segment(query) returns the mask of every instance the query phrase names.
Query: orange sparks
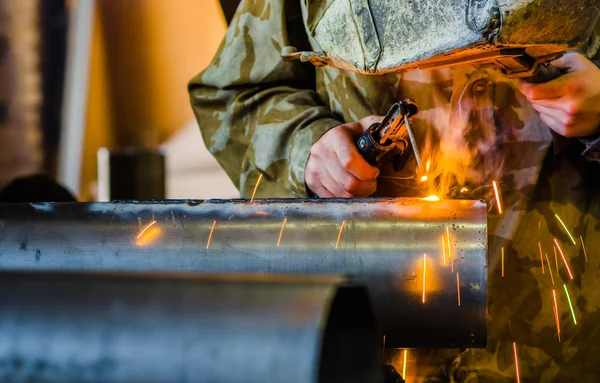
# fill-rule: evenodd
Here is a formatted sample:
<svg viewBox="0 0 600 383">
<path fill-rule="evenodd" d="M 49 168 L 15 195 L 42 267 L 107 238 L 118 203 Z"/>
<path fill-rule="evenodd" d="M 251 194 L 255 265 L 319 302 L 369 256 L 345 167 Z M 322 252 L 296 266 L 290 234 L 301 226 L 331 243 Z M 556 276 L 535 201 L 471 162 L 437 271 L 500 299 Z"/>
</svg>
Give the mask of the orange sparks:
<svg viewBox="0 0 600 383">
<path fill-rule="evenodd" d="M 140 239 L 149 228 L 153 226 L 157 222 L 154 220 L 151 222 L 143 228 L 140 232 L 137 237 L 137 239 Z"/>
<path fill-rule="evenodd" d="M 408 349 L 405 349 L 404 354 L 403 363 L 402 376 L 406 381 L 406 375 L 407 359 Z"/>
<path fill-rule="evenodd" d="M 497 181 L 493 181 L 493 186 L 495 194 L 497 209 L 498 207 L 498 213 L 500 214 L 504 213 L 502 211 L 502 206 L 501 199 L 497 183 L 495 182 Z"/>
<path fill-rule="evenodd" d="M 584 242 L 582 236 L 580 236 L 580 238 L 582 245 L 583 250 L 586 263 L 588 262 L 587 254 Z"/>
<path fill-rule="evenodd" d="M 553 294 L 554 306 L 553 306 L 555 317 L 556 325 L 557 329 L 557 333 L 559 341 L 559 343 L 561 339 L 560 336 L 560 324 L 558 312 L 558 308 L 556 294 L 556 292 L 553 288 L 552 292 Z"/>
<path fill-rule="evenodd" d="M 447 225 L 446 229 L 448 245 L 448 259 L 450 260 L 451 264 L 451 269 L 453 273 L 454 271 L 454 263 L 452 258 L 451 243 L 451 239 L 448 226 Z"/>
<path fill-rule="evenodd" d="M 136 244 L 139 246 L 143 246 L 147 244 L 159 234 L 160 230 L 159 228 L 155 227 L 152 226 L 156 224 L 156 221 L 152 220 L 154 221 L 151 222 L 142 229 L 138 235 L 137 238 Z"/>
<path fill-rule="evenodd" d="M 420 180 L 422 181 L 420 182 L 426 182 L 428 180 L 428 176 L 427 175 L 423 175 Z"/>
<path fill-rule="evenodd" d="M 548 265 L 548 269 L 549 269 L 552 282 L 553 286 L 554 285 L 554 281 L 553 276 L 551 265 L 548 258 L 547 254 L 544 254 Z"/>
<path fill-rule="evenodd" d="M 153 227 L 153 228 L 145 232 L 143 236 L 140 238 L 138 238 L 137 243 L 139 246 L 143 246 L 147 244 L 159 234 L 160 230 L 158 227 Z"/>
<path fill-rule="evenodd" d="M 443 234 L 441 238 L 442 246 L 441 244 L 442 252 L 442 258 L 443 264 L 445 267 L 446 263 L 446 254 L 445 247 L 446 249 L 445 237 Z"/>
<path fill-rule="evenodd" d="M 335 249 L 338 249 L 338 247 L 341 237 L 345 224 L 345 220 L 344 220 L 341 225 L 339 231 L 337 238 L 336 245 L 335 244 Z"/>
<path fill-rule="evenodd" d="M 504 247 L 502 247 L 501 250 L 501 274 L 503 278 L 504 276 Z"/>
<path fill-rule="evenodd" d="M 538 245 L 540 254 L 540 258 L 542 270 L 542 273 L 545 274 L 545 270 L 544 266 L 543 255 L 541 244 L 541 242 L 538 242 Z"/>
<path fill-rule="evenodd" d="M 260 183 L 261 183 L 263 176 L 263 174 L 261 173 L 258 178 L 253 191 L 250 202 L 251 203 L 253 202 L 254 198 Z"/>
<path fill-rule="evenodd" d="M 277 243 L 277 247 L 281 246 L 280 245 L 281 240 L 282 236 L 287 220 L 287 218 L 284 218 L 280 231 L 280 232 Z"/>
<path fill-rule="evenodd" d="M 207 241 L 206 249 L 208 249 L 210 245 L 211 239 L 216 225 L 217 221 L 215 220 L 212 225 L 212 227 L 209 234 Z"/>
<path fill-rule="evenodd" d="M 570 278 L 573 279 L 573 276 L 570 269 L 568 264 L 561 247 L 560 246 L 556 238 L 554 238 L 554 241 L 557 246 L 562 258 L 569 275 Z"/>
<path fill-rule="evenodd" d="M 514 341 L 513 343 L 514 355 L 515 361 L 516 377 L 517 383 L 520 383 L 520 377 L 519 370 L 518 359 L 516 343 Z"/>
<path fill-rule="evenodd" d="M 426 172 L 429 172 L 430 166 L 430 160 L 428 160 L 426 164 Z"/>
<path fill-rule="evenodd" d="M 461 304 L 460 295 L 460 283 L 459 274 L 457 271 L 456 276 L 457 284 L 457 288 L 458 306 L 462 305 Z"/>
<path fill-rule="evenodd" d="M 425 290 L 426 292 L 426 280 L 427 260 L 427 256 L 425 253 L 423 256 L 423 284 L 422 289 L 423 287 L 422 296 L 422 302 L 425 303 L 426 299 Z"/>
<path fill-rule="evenodd" d="M 460 189 L 460 192 L 463 193 L 470 191 L 469 190 L 468 188 L 464 187 Z"/>
</svg>

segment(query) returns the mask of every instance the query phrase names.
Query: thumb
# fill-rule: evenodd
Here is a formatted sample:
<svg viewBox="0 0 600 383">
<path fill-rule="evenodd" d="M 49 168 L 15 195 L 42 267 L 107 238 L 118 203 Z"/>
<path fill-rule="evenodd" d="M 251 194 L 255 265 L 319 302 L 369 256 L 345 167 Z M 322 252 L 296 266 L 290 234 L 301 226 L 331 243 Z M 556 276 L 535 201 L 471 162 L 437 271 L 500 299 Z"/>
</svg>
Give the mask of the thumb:
<svg viewBox="0 0 600 383">
<path fill-rule="evenodd" d="M 552 61 L 551 63 L 554 67 L 563 71 L 568 72 L 572 71 L 580 67 L 582 62 L 581 59 L 585 57 L 579 53 L 575 52 L 568 52 L 556 60 Z"/>
</svg>

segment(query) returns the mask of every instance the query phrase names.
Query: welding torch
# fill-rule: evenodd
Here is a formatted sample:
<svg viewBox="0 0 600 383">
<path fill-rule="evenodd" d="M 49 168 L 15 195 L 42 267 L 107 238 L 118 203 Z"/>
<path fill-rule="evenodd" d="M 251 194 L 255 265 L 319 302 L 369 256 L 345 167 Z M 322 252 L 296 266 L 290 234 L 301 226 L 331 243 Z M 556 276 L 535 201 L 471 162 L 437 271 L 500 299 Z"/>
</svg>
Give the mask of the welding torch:
<svg viewBox="0 0 600 383">
<path fill-rule="evenodd" d="M 411 99 L 407 99 L 403 101 L 393 104 L 381 122 L 372 124 L 358 140 L 357 145 L 359 151 L 365 160 L 370 164 L 374 166 L 380 166 L 384 163 L 394 161 L 394 159 L 402 155 L 410 144 L 412 148 L 418 167 L 421 168 L 421 161 L 419 152 L 411 122 L 412 118 L 418 114 L 418 108 L 416 103 Z"/>
</svg>

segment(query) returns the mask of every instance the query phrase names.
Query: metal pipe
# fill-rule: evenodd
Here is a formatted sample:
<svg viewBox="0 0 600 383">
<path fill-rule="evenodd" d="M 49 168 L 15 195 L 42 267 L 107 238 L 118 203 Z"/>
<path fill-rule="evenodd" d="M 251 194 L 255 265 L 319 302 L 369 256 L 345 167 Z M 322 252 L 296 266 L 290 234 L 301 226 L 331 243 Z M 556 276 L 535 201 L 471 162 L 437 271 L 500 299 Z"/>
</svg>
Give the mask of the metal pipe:
<svg viewBox="0 0 600 383">
<path fill-rule="evenodd" d="M 0 290 L 11 293 L 0 294 L 0 380 L 14 382 L 185 382 L 238 383 L 291 382 L 295 383 L 332 381 L 375 382 L 379 375 L 379 339 L 376 335 L 372 312 L 366 291 L 360 288 L 340 288 L 340 278 L 300 278 L 289 276 L 270 278 L 262 276 L 140 275 L 40 272 L 0 272 Z"/>
<path fill-rule="evenodd" d="M 119 203 L 0 205 L 0 269 L 14 269 L 230 272 L 253 272 L 307 274 L 344 274 L 367 286 L 388 347 L 478 347 L 486 345 L 486 203 L 481 201 L 449 200 L 435 201 L 401 198 L 397 199 L 322 200 L 188 201 L 170 201 L 151 203 Z"/>
</svg>

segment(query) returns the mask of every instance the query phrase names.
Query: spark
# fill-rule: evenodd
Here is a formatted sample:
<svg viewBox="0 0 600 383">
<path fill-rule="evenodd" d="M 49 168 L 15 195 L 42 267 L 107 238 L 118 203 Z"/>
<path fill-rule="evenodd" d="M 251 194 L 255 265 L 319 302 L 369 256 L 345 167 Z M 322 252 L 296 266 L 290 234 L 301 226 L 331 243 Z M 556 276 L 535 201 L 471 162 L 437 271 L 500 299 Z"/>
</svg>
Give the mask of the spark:
<svg viewBox="0 0 600 383">
<path fill-rule="evenodd" d="M 562 258 L 567 270 L 569 275 L 572 280 L 573 278 L 573 276 L 570 269 L 566 259 L 562 250 L 556 238 L 554 238 L 554 241 L 557 246 Z"/>
<path fill-rule="evenodd" d="M 207 241 L 206 249 L 208 249 L 210 245 L 211 239 L 216 225 L 217 221 L 215 220 L 212 225 L 212 227 L 209 234 Z"/>
<path fill-rule="evenodd" d="M 545 255 L 548 266 L 549 269 L 552 282 L 553 286 L 554 285 L 554 281 L 553 276 L 551 265 L 548 258 L 547 254 L 543 254 Z"/>
<path fill-rule="evenodd" d="M 345 220 L 344 220 L 341 225 L 339 231 L 337 238 L 336 245 L 335 244 L 335 249 L 338 249 L 338 247 L 340 240 L 345 224 Z"/>
<path fill-rule="evenodd" d="M 575 240 L 566 226 L 559 216 L 556 213 L 555 216 L 561 224 L 567 233 L 569 237 L 573 243 L 574 245 L 578 245 L 577 244 Z"/>
<path fill-rule="evenodd" d="M 496 202 L 498 210 L 498 213 L 500 214 L 504 213 L 502 211 L 502 206 L 499 190 L 496 181 L 493 181 L 493 186 L 495 194 Z"/>
<path fill-rule="evenodd" d="M 514 341 L 513 343 L 514 355 L 515 361 L 516 377 L 517 383 L 520 383 L 520 376 L 519 372 L 518 359 L 516 343 Z"/>
<path fill-rule="evenodd" d="M 449 230 L 448 226 L 446 226 L 446 230 L 448 242 L 448 259 L 450 260 L 451 264 L 451 269 L 453 273 L 454 271 L 454 263 L 452 259 L 451 244 Z"/>
<path fill-rule="evenodd" d="M 153 228 L 145 232 L 145 234 L 140 238 L 138 238 L 137 243 L 139 246 L 143 246 L 147 244 L 154 238 L 159 234 L 160 230 L 158 227 L 153 227 Z"/>
<path fill-rule="evenodd" d="M 426 164 L 426 172 L 429 172 L 430 166 L 430 160 L 428 160 Z"/>
<path fill-rule="evenodd" d="M 566 284 L 563 284 L 564 289 L 567 297 L 568 302 L 571 312 L 573 319 L 575 325 L 577 325 L 577 322 L 574 310 Z"/>
<path fill-rule="evenodd" d="M 260 183 L 261 183 L 263 176 L 263 174 L 261 173 L 258 178 L 253 191 L 250 202 L 251 203 L 253 202 L 254 198 Z"/>
<path fill-rule="evenodd" d="M 587 254 L 584 242 L 582 236 L 580 236 L 580 238 L 582 245 L 583 250 L 586 262 L 587 263 L 588 261 Z"/>
<path fill-rule="evenodd" d="M 426 299 L 425 293 L 426 289 L 426 276 L 427 260 L 427 256 L 425 253 L 423 256 L 423 285 L 422 298 L 422 302 L 425 303 Z"/>
<path fill-rule="evenodd" d="M 426 182 L 428 180 L 428 176 L 427 175 L 423 175 L 420 180 L 422 181 L 420 182 Z"/>
<path fill-rule="evenodd" d="M 558 313 L 558 306 L 557 302 L 556 293 L 554 289 L 551 291 L 553 292 L 554 308 L 553 306 L 554 311 L 556 324 L 557 328 L 557 333 L 559 341 L 560 343 L 560 323 Z"/>
<path fill-rule="evenodd" d="M 407 359 L 408 349 L 405 349 L 404 354 L 403 366 L 402 373 L 402 378 L 406 380 L 406 375 Z"/>
<path fill-rule="evenodd" d="M 280 231 L 279 237 L 277 243 L 277 247 L 279 247 L 282 236 L 287 220 L 287 218 L 284 218 Z"/>
<path fill-rule="evenodd" d="M 555 262 L 556 268 L 557 276 L 559 275 L 558 260 L 557 255 L 556 246 L 553 246 L 555 258 Z"/>
<path fill-rule="evenodd" d="M 545 271 L 543 259 L 543 254 L 541 244 L 541 242 L 538 242 L 538 245 L 540 254 L 540 258 L 542 269 L 542 273 L 545 274 Z"/>
<path fill-rule="evenodd" d="M 456 273 L 457 287 L 458 305 L 459 306 L 461 305 L 460 296 L 460 283 L 459 274 L 458 272 Z"/>
<path fill-rule="evenodd" d="M 383 342 L 382 357 L 382 362 L 385 358 L 385 347 L 386 341 L 386 337 L 384 334 L 383 338 Z"/>
<path fill-rule="evenodd" d="M 139 234 L 138 233 L 137 239 L 140 239 L 143 234 L 151 227 L 155 224 L 156 224 L 156 221 L 154 220 L 151 222 L 143 228 Z"/>
<path fill-rule="evenodd" d="M 464 187 L 460 189 L 460 192 L 463 193 L 470 191 L 469 190 L 468 188 Z"/>
<path fill-rule="evenodd" d="M 430 195 L 432 196 L 428 196 L 424 198 L 421 198 L 426 201 L 431 201 L 435 202 L 436 201 L 440 201 L 440 198 L 439 197 L 435 195 Z"/>
<path fill-rule="evenodd" d="M 502 247 L 501 250 L 501 272 L 503 278 L 504 276 L 504 247 Z"/>
<path fill-rule="evenodd" d="M 442 235 L 441 240 L 442 244 L 441 249 L 442 247 L 442 256 L 443 264 L 445 267 L 446 263 L 446 254 L 445 247 L 446 249 L 445 237 L 446 236 Z"/>
</svg>

